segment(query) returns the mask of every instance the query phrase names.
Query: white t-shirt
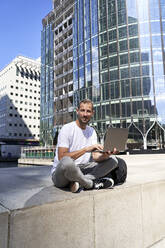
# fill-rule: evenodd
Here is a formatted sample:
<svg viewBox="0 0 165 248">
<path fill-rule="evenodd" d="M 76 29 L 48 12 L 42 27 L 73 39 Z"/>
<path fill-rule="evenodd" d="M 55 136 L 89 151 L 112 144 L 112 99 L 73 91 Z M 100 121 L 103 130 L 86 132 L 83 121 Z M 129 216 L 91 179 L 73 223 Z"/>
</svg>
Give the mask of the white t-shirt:
<svg viewBox="0 0 165 248">
<path fill-rule="evenodd" d="M 53 168 L 52 169 L 52 173 L 54 172 L 59 161 L 58 158 L 58 147 L 62 147 L 69 148 L 69 152 L 71 152 L 79 150 L 85 147 L 90 146 L 97 143 L 97 136 L 95 131 L 92 127 L 88 126 L 87 125 L 85 130 L 84 130 L 79 127 L 78 126 L 74 120 L 73 122 L 66 124 L 62 127 L 58 136 L 58 141 L 56 149 L 56 154 L 54 160 Z M 76 164 L 81 164 L 88 163 L 90 159 L 91 155 L 91 153 L 85 153 L 85 154 L 81 156 L 77 159 L 75 161 Z"/>
</svg>

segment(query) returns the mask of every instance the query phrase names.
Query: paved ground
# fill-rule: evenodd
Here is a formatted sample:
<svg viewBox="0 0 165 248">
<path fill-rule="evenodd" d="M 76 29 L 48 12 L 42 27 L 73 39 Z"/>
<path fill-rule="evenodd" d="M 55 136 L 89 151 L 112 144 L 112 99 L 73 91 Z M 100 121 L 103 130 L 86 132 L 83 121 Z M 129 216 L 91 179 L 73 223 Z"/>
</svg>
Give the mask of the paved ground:
<svg viewBox="0 0 165 248">
<path fill-rule="evenodd" d="M 12 210 L 13 209 L 19 209 L 25 207 L 29 207 L 56 201 L 60 201 L 82 196 L 85 194 L 97 194 L 97 190 L 91 191 L 86 191 L 79 194 L 73 194 L 67 190 L 61 190 L 54 187 L 52 183 L 50 174 L 51 166 L 44 166 L 40 167 L 34 166 L 35 167 L 17 168 L 4 168 L 0 169 L 0 205 Z M 122 185 L 115 188 L 116 190 L 120 187 L 130 187 L 139 184 L 143 184 L 156 181 L 165 180 L 165 154 L 151 154 L 147 155 L 123 155 L 119 157 L 124 158 L 128 165 L 128 173 L 127 182 Z"/>
</svg>

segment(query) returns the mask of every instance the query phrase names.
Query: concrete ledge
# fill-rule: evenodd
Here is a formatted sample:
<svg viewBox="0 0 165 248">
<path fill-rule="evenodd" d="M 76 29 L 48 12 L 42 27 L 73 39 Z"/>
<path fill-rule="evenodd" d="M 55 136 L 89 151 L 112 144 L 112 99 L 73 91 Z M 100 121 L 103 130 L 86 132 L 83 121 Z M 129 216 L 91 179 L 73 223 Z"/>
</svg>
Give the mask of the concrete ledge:
<svg viewBox="0 0 165 248">
<path fill-rule="evenodd" d="M 9 211 L 3 207 L 1 205 L 0 207 L 0 247 L 5 248 L 9 247 L 8 246 L 8 225 L 9 215 Z"/>
<path fill-rule="evenodd" d="M 66 190 L 62 190 L 55 188 L 52 184 L 50 177 L 50 166 L 27 168 L 19 168 L 1 169 L 0 180 L 0 203 L 10 210 L 9 223 L 9 231 L 2 232 L 1 239 L 4 240 L 8 237 L 9 248 L 31 248 L 35 247 L 46 248 L 52 248 L 56 247 L 61 248 L 112 248 L 144 248 L 151 247 L 156 248 L 158 244 L 163 244 L 165 236 L 165 200 L 164 196 L 165 188 L 165 168 L 164 163 L 165 159 L 165 155 L 137 155 L 123 156 L 128 164 L 128 178 L 126 183 L 111 190 L 89 191 L 84 191 L 79 194 L 73 194 Z M 0 215 L 0 232 L 4 222 Z"/>
<path fill-rule="evenodd" d="M 18 165 L 19 167 L 23 167 L 31 165 L 35 166 L 34 165 L 42 166 L 45 165 L 53 165 L 53 163 L 52 159 L 41 159 L 25 158 L 19 158 L 18 161 Z"/>
</svg>

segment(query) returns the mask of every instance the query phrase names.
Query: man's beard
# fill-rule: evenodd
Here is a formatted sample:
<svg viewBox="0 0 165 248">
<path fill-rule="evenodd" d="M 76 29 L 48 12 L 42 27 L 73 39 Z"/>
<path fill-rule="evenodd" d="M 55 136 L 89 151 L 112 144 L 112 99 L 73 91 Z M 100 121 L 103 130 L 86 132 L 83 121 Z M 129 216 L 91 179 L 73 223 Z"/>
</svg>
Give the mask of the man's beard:
<svg viewBox="0 0 165 248">
<path fill-rule="evenodd" d="M 90 120 L 91 119 L 86 118 L 83 118 L 83 120 L 80 118 L 78 118 L 78 119 L 81 125 L 82 124 L 88 124 Z"/>
</svg>

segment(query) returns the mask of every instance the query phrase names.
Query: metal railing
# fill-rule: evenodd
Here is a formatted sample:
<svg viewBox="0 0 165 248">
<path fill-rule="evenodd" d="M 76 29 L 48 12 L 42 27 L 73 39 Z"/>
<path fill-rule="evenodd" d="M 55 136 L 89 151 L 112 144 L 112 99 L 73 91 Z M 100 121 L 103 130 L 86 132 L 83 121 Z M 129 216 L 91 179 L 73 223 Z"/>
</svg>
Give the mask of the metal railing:
<svg viewBox="0 0 165 248">
<path fill-rule="evenodd" d="M 37 146 L 35 147 L 22 147 L 21 150 L 21 158 L 27 158 L 44 159 L 54 159 L 55 153 L 55 148 L 54 146 L 46 147 Z"/>
</svg>

